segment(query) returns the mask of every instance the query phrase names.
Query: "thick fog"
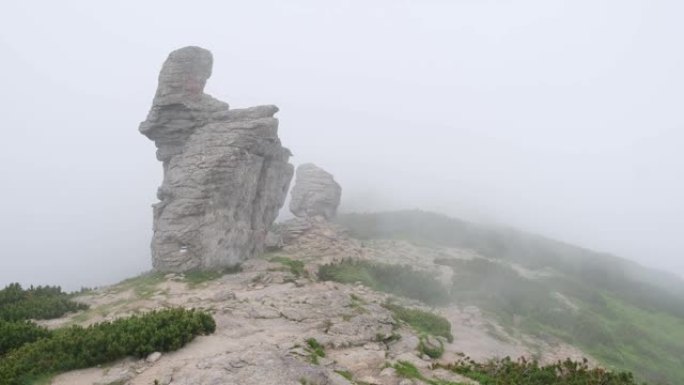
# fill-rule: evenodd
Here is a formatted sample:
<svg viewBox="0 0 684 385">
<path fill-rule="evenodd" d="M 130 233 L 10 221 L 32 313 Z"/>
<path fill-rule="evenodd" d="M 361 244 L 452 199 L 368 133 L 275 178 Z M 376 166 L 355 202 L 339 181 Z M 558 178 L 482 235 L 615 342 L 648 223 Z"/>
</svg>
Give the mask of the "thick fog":
<svg viewBox="0 0 684 385">
<path fill-rule="evenodd" d="M 163 172 L 152 143 L 137 131 L 151 104 L 161 64 L 172 49 L 198 44 L 214 53 L 214 71 L 205 91 L 235 107 L 277 103 L 281 140 L 294 153 L 293 163 L 314 162 L 332 172 L 343 187 L 342 211 L 372 211 L 417 207 L 476 221 L 509 225 L 601 251 L 614 253 L 654 267 L 684 274 L 684 114 L 684 52 L 682 48 L 684 3 L 675 0 L 403 1 L 244 1 L 240 2 L 166 1 L 13 1 L 0 3 L 0 99 L 2 146 L 0 153 L 0 282 L 59 284 L 70 289 L 110 283 L 150 268 L 151 208 Z"/>
</svg>

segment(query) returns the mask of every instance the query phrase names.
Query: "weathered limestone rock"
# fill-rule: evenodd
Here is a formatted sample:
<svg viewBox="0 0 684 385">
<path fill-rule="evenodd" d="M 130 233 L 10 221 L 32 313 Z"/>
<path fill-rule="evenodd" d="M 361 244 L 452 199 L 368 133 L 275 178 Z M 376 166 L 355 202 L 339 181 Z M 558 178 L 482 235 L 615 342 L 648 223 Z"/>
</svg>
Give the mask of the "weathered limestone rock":
<svg viewBox="0 0 684 385">
<path fill-rule="evenodd" d="M 296 217 L 310 217 L 321 216 L 327 219 L 332 219 L 336 214 L 340 202 L 341 192 L 341 186 L 336 182 L 331 174 L 313 164 L 309 163 L 300 165 L 297 169 L 295 184 L 291 193 L 290 210 Z"/>
<path fill-rule="evenodd" d="M 283 204 L 293 173 L 293 166 L 287 162 L 291 152 L 282 146 L 277 133 L 278 121 L 273 115 L 279 110 L 276 106 L 259 106 L 245 109 L 229 110 L 229 105 L 202 92 L 211 73 L 213 60 L 210 51 L 197 47 L 185 47 L 171 53 L 164 64 L 159 76 L 158 88 L 148 117 L 140 126 L 140 132 L 155 142 L 157 149 L 157 159 L 163 162 L 164 180 L 157 193 L 160 202 L 154 205 L 154 233 L 152 243 L 152 259 L 154 268 L 159 271 L 177 272 L 195 269 L 210 269 L 232 266 L 262 250 L 265 236 Z"/>
</svg>

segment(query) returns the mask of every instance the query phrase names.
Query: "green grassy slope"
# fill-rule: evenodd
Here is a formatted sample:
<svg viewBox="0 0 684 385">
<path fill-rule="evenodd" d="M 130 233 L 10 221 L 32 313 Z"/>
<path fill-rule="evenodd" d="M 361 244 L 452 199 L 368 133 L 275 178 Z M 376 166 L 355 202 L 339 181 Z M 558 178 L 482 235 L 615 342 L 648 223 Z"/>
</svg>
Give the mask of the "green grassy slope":
<svg viewBox="0 0 684 385">
<path fill-rule="evenodd" d="M 454 301 L 475 304 L 494 315 L 511 330 L 521 330 L 543 337 L 549 335 L 561 338 L 580 347 L 610 367 L 632 371 L 639 377 L 655 383 L 684 384 L 684 282 L 677 277 L 645 268 L 627 260 L 510 229 L 490 228 L 435 214 L 417 211 L 403 211 L 372 214 L 350 214 L 339 216 L 338 222 L 351 230 L 353 236 L 363 239 L 376 238 L 400 238 L 423 244 L 472 249 L 487 258 L 470 261 L 441 260 L 436 262 L 451 266 L 455 273 L 450 295 Z M 511 267 L 511 263 L 533 270 L 542 270 L 551 274 L 533 279 L 523 277 Z"/>
</svg>

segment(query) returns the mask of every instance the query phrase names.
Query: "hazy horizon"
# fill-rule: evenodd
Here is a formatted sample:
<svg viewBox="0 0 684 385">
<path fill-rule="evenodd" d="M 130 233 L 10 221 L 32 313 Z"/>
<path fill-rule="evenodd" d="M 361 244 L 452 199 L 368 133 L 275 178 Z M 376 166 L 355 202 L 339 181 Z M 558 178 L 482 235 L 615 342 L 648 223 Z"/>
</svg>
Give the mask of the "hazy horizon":
<svg viewBox="0 0 684 385">
<path fill-rule="evenodd" d="M 171 50 L 197 44 L 214 52 L 214 69 L 205 91 L 237 108 L 263 104 L 278 104 L 281 141 L 293 151 L 292 164 L 312 162 L 333 173 L 343 188 L 341 211 L 375 211 L 418 208 L 478 222 L 510 226 L 591 249 L 621 256 L 642 264 L 684 276 L 684 181 L 684 118 L 679 110 L 684 103 L 684 53 L 677 49 L 684 26 L 679 20 L 684 4 L 673 1 L 466 1 L 459 2 L 415 1 L 344 2 L 333 5 L 310 1 L 264 1 L 228 3 L 161 1 L 102 4 L 80 1 L 8 1 L 0 5 L 0 46 L 4 55 L 0 68 L 4 147 L 0 154 L 0 239 L 4 245 L 0 283 L 59 284 L 70 289 L 111 283 L 150 268 L 151 211 L 163 173 L 152 142 L 138 133 L 138 123 L 146 118 L 155 90 L 159 68 Z"/>
</svg>

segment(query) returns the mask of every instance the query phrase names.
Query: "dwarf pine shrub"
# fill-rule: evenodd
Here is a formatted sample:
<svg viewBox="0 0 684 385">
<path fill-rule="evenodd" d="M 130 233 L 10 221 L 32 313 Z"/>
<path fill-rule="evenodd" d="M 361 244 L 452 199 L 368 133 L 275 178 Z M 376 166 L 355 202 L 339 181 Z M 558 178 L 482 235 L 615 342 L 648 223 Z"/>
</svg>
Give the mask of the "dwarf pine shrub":
<svg viewBox="0 0 684 385">
<path fill-rule="evenodd" d="M 155 351 L 171 351 L 180 348 L 197 336 L 214 333 L 216 325 L 211 315 L 200 311 L 181 309 L 167 309 L 134 316 L 109 322 L 103 322 L 86 327 L 74 326 L 53 331 L 51 335 L 31 342 L 11 351 L 0 359 L 0 385 L 21 385 L 25 379 L 51 373 L 56 373 L 88 367 L 113 361 L 129 356 L 143 357 Z"/>
<path fill-rule="evenodd" d="M 568 359 L 549 365 L 541 365 L 536 361 L 529 361 L 523 358 L 516 360 L 507 358 L 478 363 L 466 357 L 461 360 L 444 367 L 457 373 L 478 381 L 481 385 L 496 385 L 505 384 L 528 385 L 637 385 L 633 375 L 627 372 L 613 372 L 600 368 L 590 368 L 586 360 L 579 362 Z"/>
<path fill-rule="evenodd" d="M 69 312 L 87 309 L 87 305 L 72 301 L 69 294 L 62 292 L 61 288 L 57 286 L 32 286 L 27 289 L 23 289 L 19 283 L 13 283 L 0 290 L 0 320 L 13 321 L 31 319 L 46 319 L 57 318 Z"/>
</svg>

